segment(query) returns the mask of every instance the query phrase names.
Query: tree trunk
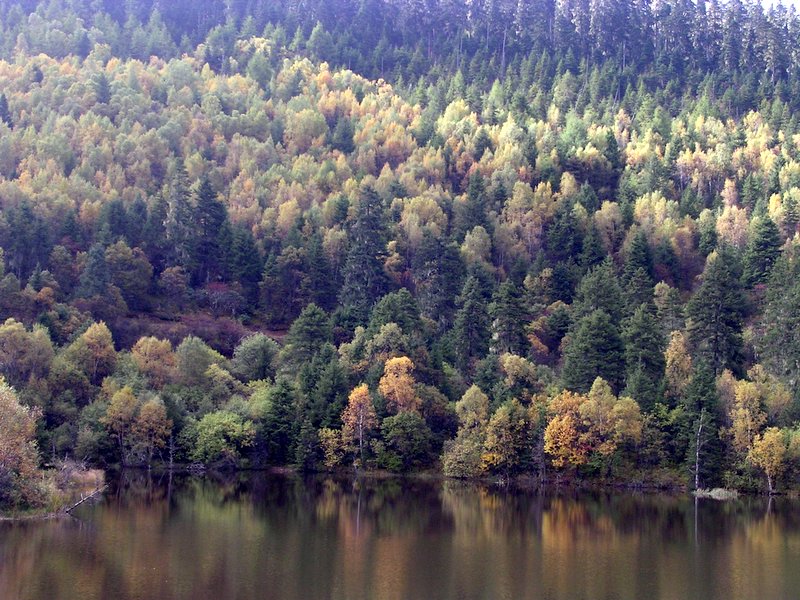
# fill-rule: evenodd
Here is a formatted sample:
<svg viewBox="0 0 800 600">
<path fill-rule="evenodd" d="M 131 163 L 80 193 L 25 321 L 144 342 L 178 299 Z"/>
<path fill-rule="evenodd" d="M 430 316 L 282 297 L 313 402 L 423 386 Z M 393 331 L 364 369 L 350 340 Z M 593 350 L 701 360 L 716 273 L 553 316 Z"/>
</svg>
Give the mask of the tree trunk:
<svg viewBox="0 0 800 600">
<path fill-rule="evenodd" d="M 701 438 L 703 426 L 704 408 L 701 412 L 699 425 L 696 434 L 695 468 L 695 490 L 700 489 L 700 454 L 702 445 Z"/>
</svg>

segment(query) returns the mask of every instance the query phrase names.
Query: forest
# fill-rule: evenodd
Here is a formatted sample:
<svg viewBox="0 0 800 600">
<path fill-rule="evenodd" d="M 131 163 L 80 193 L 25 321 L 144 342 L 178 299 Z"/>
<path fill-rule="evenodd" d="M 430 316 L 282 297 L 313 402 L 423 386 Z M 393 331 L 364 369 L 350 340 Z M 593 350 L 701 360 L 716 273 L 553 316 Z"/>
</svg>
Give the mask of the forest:
<svg viewBox="0 0 800 600">
<path fill-rule="evenodd" d="M 793 8 L 739 2 L 594 0 L 527 1 L 389 0 L 283 2 L 0 1 L 0 446 L 0 508 L 43 504 L 51 484 L 44 469 L 69 458 L 92 466 L 250 468 L 289 466 L 299 470 L 439 472 L 449 477 L 616 483 L 637 486 L 735 489 L 773 493 L 795 488 L 800 468 L 800 20 Z"/>
</svg>

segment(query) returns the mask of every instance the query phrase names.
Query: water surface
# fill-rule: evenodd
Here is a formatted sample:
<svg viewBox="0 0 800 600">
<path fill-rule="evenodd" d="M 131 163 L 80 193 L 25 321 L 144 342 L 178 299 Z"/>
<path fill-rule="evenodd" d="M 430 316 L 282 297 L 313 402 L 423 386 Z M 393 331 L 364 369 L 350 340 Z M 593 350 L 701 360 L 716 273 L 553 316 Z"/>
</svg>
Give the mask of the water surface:
<svg viewBox="0 0 800 600">
<path fill-rule="evenodd" d="M 0 597 L 4 600 L 121 600 L 348 599 L 402 600 L 499 599 L 785 599 L 800 595 L 800 504 L 790 500 L 747 499 L 729 503 L 659 495 L 539 493 L 435 481 L 359 481 L 258 474 L 225 479 L 148 477 L 141 473 L 125 473 L 100 504 L 79 507 L 73 519 L 0 525 Z"/>
</svg>

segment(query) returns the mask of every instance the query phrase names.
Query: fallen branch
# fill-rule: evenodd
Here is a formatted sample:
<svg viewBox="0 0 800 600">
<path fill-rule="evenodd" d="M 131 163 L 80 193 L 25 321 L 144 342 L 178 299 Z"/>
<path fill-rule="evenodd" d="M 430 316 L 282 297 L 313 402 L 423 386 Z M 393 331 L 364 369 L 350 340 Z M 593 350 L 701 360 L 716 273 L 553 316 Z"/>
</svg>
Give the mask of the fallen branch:
<svg viewBox="0 0 800 600">
<path fill-rule="evenodd" d="M 106 489 L 108 486 L 106 484 L 97 488 L 85 497 L 81 496 L 80 500 L 74 504 L 62 510 L 63 513 L 67 514 L 82 504 L 95 496 Z"/>
</svg>

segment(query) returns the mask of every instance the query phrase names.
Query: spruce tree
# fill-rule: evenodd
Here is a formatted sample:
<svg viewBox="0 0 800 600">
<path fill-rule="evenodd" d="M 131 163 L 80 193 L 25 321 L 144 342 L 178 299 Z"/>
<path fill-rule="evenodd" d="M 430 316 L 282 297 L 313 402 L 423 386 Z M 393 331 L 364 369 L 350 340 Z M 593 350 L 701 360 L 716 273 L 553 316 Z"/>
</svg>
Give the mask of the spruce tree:
<svg viewBox="0 0 800 600">
<path fill-rule="evenodd" d="M 772 267 L 780 254 L 781 238 L 778 228 L 769 216 L 765 214 L 755 220 L 750 238 L 744 254 L 744 263 L 743 280 L 745 285 L 752 286 L 757 284 L 764 283 L 768 280 Z"/>
<path fill-rule="evenodd" d="M 742 343 L 741 331 L 744 314 L 744 301 L 735 258 L 727 247 L 722 247 L 718 252 L 709 256 L 702 277 L 702 283 L 693 295 L 687 306 L 689 339 L 699 355 L 707 361 L 714 375 L 718 375 L 725 368 L 729 368 L 737 374 L 740 370 Z"/>
<path fill-rule="evenodd" d="M 0 121 L 4 123 L 8 128 L 13 128 L 13 122 L 11 114 L 9 108 L 7 98 L 5 93 L 0 93 Z"/>
<path fill-rule="evenodd" d="M 405 287 L 395 292 L 387 294 L 374 306 L 367 329 L 368 334 L 373 335 L 378 332 L 383 325 L 393 322 L 400 326 L 404 334 L 411 336 L 420 332 L 422 327 L 417 301 Z"/>
<path fill-rule="evenodd" d="M 348 252 L 344 268 L 344 282 L 340 291 L 339 300 L 344 310 L 356 324 L 366 324 L 373 305 L 384 293 L 388 285 L 383 266 L 383 257 L 385 253 L 385 242 L 381 201 L 376 191 L 370 186 L 366 186 L 361 189 L 354 222 L 350 230 Z"/>
<path fill-rule="evenodd" d="M 452 333 L 453 349 L 459 368 L 463 371 L 468 371 L 473 361 L 484 356 L 488 350 L 490 335 L 486 301 L 484 290 L 477 276 L 472 275 L 467 278 L 459 299 L 460 308 L 457 313 Z"/>
<path fill-rule="evenodd" d="M 207 177 L 203 177 L 195 193 L 196 203 L 193 212 L 194 235 L 195 240 L 192 246 L 195 281 L 199 283 L 206 283 L 223 274 L 225 270 L 223 256 L 223 250 L 227 251 L 229 247 L 224 248 L 220 247 L 220 234 L 227 219 L 227 210 L 224 204 L 218 201 Z"/>
<path fill-rule="evenodd" d="M 355 149 L 354 138 L 354 128 L 351 120 L 345 116 L 340 116 L 337 121 L 332 134 L 331 141 L 331 146 L 345 154 L 351 154 Z"/>
<path fill-rule="evenodd" d="M 667 346 L 652 304 L 641 304 L 627 322 L 623 331 L 623 338 L 625 345 L 626 378 L 628 394 L 635 398 L 643 409 L 648 410 L 654 406 L 661 380 L 664 374 L 664 352 Z"/>
<path fill-rule="evenodd" d="M 617 393 L 620 389 L 622 384 L 625 366 L 624 347 L 618 328 L 606 312 L 598 309 L 580 319 L 564 352 L 564 365 L 562 373 L 562 383 L 568 389 L 580 392 L 587 392 L 596 378 L 601 377 L 609 383 Z"/>
<path fill-rule="evenodd" d="M 181 266 L 189 272 L 193 271 L 192 259 L 195 255 L 193 249 L 195 238 L 195 233 L 192 216 L 193 212 L 187 174 L 183 162 L 179 160 L 166 197 L 167 204 L 166 217 L 164 222 L 166 238 L 169 244 L 168 264 L 175 266 Z"/>
<path fill-rule="evenodd" d="M 294 456 L 296 439 L 299 433 L 300 425 L 298 421 L 298 409 L 295 389 L 290 380 L 283 377 L 279 377 L 269 392 L 269 410 L 264 418 L 263 427 L 263 434 L 266 441 L 267 455 L 268 462 L 281 465 L 286 464 L 289 458 Z"/>
<path fill-rule="evenodd" d="M 308 287 L 305 295 L 325 310 L 333 310 L 336 300 L 336 287 L 330 263 L 323 249 L 322 236 L 316 231 L 310 237 L 305 245 L 304 260 L 303 268 L 306 275 L 305 281 Z"/>
<path fill-rule="evenodd" d="M 96 296 L 101 296 L 106 293 L 111 282 L 111 278 L 108 266 L 105 257 L 105 250 L 101 244 L 94 244 L 90 249 L 87 256 L 86 265 L 80 277 L 80 286 L 78 291 L 80 296 L 86 298 L 90 298 Z"/>
<path fill-rule="evenodd" d="M 311 303 L 305 307 L 289 329 L 284 347 L 281 354 L 283 364 L 287 371 L 298 370 L 307 362 L 311 360 L 324 344 L 331 342 L 331 328 L 329 316 L 315 304 Z"/>
<path fill-rule="evenodd" d="M 507 352 L 524 356 L 527 354 L 528 342 L 525 333 L 525 325 L 527 321 L 523 300 L 519 291 L 512 281 L 507 280 L 498 287 L 492 298 L 492 302 L 488 308 L 492 321 L 491 329 L 492 333 L 491 347 L 494 352 L 502 354 Z"/>
<path fill-rule="evenodd" d="M 604 261 L 595 267 L 584 276 L 578 287 L 573 305 L 574 313 L 576 320 L 588 315 L 596 310 L 603 310 L 616 323 L 620 322 L 625 311 L 625 298 L 615 273 L 613 263 L 608 256 Z"/>
</svg>

